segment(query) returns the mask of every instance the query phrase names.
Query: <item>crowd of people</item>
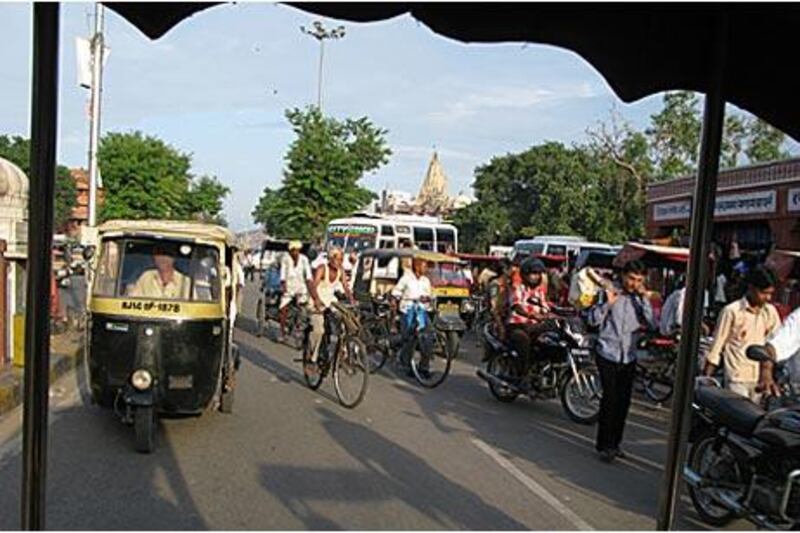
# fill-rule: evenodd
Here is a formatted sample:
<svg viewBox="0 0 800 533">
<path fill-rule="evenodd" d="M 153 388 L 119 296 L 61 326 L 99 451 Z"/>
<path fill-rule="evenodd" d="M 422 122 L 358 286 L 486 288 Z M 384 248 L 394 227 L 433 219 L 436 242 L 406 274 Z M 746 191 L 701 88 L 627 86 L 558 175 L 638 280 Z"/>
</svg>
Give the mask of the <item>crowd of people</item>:
<svg viewBox="0 0 800 533">
<path fill-rule="evenodd" d="M 596 337 L 595 354 L 603 392 L 595 446 L 600 458 L 609 462 L 624 455 L 621 443 L 632 394 L 638 353 L 638 340 L 642 335 L 656 332 L 662 336 L 673 337 L 680 333 L 686 289 L 680 277 L 657 312 L 651 302 L 658 294 L 646 288 L 647 268 L 641 261 L 633 260 L 624 265 L 615 277 L 611 271 L 586 266 L 572 273 L 567 294 L 563 296 L 563 284 L 554 292 L 552 278 L 563 279 L 563 274 L 555 270 L 549 271 L 540 260 L 520 257 L 484 269 L 477 278 L 480 288 L 486 295 L 495 333 L 525 357 L 535 357 L 536 337 L 547 328 L 548 313 L 554 302 L 572 306 Z M 707 289 L 703 306 L 709 311 L 715 305 L 719 309 L 715 327 L 701 324 L 703 334 L 713 336 L 711 347 L 703 359 L 701 374 L 708 377 L 722 374 L 722 387 L 759 403 L 763 395 L 777 394 L 771 362 L 759 363 L 746 358 L 746 349 L 752 345 L 765 345 L 776 361 L 792 358 L 800 349 L 800 308 L 789 315 L 783 323 L 772 301 L 778 282 L 775 273 L 764 265 L 743 269 L 737 262 L 729 283 L 717 276 L 711 289 L 716 291 L 712 300 Z"/>
<path fill-rule="evenodd" d="M 595 446 L 600 458 L 609 462 L 625 455 L 621 445 L 633 390 L 639 339 L 644 333 L 657 332 L 663 336 L 674 336 L 680 332 L 686 291 L 683 278 L 678 277 L 669 296 L 657 307 L 651 303 L 657 293 L 647 288 L 648 268 L 639 260 L 630 261 L 617 271 L 586 266 L 568 274 L 564 268 L 547 268 L 539 258 L 519 256 L 499 261 L 470 276 L 474 292 L 484 295 L 494 333 L 526 359 L 536 358 L 537 338 L 551 326 L 554 306 L 573 307 L 596 337 L 595 354 L 603 392 Z M 715 376 L 722 369 L 722 386 L 755 402 L 763 395 L 776 393 L 770 364 L 751 361 L 745 353 L 749 345 L 766 345 L 776 361 L 792 357 L 800 348 L 800 309 L 790 315 L 783 324 L 772 300 L 777 284 L 776 274 L 762 264 L 745 271 L 736 267 L 731 278 L 716 276 L 705 296 L 704 307 L 719 309 L 715 327 L 702 324 L 703 333 L 714 338 L 700 370 L 704 376 Z M 351 299 L 352 270 L 359 259 L 356 254 L 345 254 L 340 248 L 332 248 L 320 259 L 313 261 L 301 253 L 301 243 L 292 241 L 278 268 L 268 270 L 265 283 L 280 286 L 280 316 L 281 335 L 285 335 L 285 308 L 294 298 L 308 306 L 311 314 L 313 363 L 324 326 L 323 313 L 341 292 Z M 430 310 L 433 295 L 424 260 L 403 265 L 403 274 L 390 294 L 400 317 L 400 328 L 407 340 Z M 408 371 L 410 354 L 406 342 L 400 352 L 399 364 Z M 311 364 L 304 371 L 312 374 L 317 369 Z"/>
</svg>

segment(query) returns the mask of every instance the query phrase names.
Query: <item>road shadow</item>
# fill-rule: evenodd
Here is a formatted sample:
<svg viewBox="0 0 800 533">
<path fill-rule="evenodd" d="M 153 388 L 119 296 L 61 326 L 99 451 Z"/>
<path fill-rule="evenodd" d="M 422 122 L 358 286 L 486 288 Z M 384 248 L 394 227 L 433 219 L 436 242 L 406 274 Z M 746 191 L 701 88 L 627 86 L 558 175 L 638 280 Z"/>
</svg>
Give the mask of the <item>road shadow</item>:
<svg viewBox="0 0 800 533">
<path fill-rule="evenodd" d="M 68 530 L 200 530 L 209 528 L 196 506 L 168 439 L 160 426 L 156 451 L 148 456 L 134 452 L 134 430 L 119 423 L 112 413 L 99 407 L 78 405 L 51 411 L 47 481 L 46 528 Z M 21 452 L 17 450 L 7 455 L 0 465 L 0 530 L 16 530 L 20 528 Z"/>
<path fill-rule="evenodd" d="M 510 404 L 503 404 L 491 397 L 485 382 L 462 368 L 458 372 L 451 374 L 441 387 L 447 387 L 450 399 L 442 399 L 433 391 L 401 387 L 415 399 L 420 411 L 441 431 L 466 433 L 470 438 L 478 438 L 510 456 L 529 462 L 551 477 L 569 485 L 577 492 L 588 498 L 604 500 L 615 507 L 655 521 L 658 503 L 662 472 L 657 461 L 642 462 L 632 459 L 608 465 L 599 461 L 594 450 L 594 427 L 581 426 L 568 420 L 557 401 L 520 399 Z M 708 527 L 697 521 L 694 511 L 685 506 L 678 527 L 697 530 Z M 630 436 L 636 429 L 629 427 L 625 433 Z M 460 428 L 446 421 L 459 421 Z M 662 456 L 665 451 L 662 446 L 656 453 Z"/>
<path fill-rule="evenodd" d="M 474 493 L 440 474 L 433 465 L 364 425 L 352 422 L 326 408 L 317 408 L 324 428 L 332 438 L 356 462 L 351 469 L 333 468 L 301 467 L 266 464 L 261 467 L 262 485 L 280 499 L 308 529 L 381 529 L 399 530 L 420 527 L 420 519 L 411 514 L 423 514 L 431 528 L 442 529 L 513 530 L 528 529 L 525 525 L 485 501 Z M 346 511 L 335 517 L 346 502 L 351 507 L 355 501 L 369 505 L 390 505 L 396 509 L 387 512 L 386 518 L 377 518 L 378 512 L 348 515 Z M 362 521 L 383 520 L 379 522 L 361 523 Z"/>
<path fill-rule="evenodd" d="M 308 391 L 338 405 L 338 397 L 324 389 L 332 381 L 329 373 L 320 388 L 314 391 L 309 388 L 300 369 L 301 363 L 293 360 L 299 357 L 299 353 L 293 356 L 291 361 L 284 363 L 281 359 L 267 355 L 262 348 L 244 338 L 240 335 L 236 340 L 241 356 L 259 368 L 266 371 L 280 381 L 287 383 L 296 383 Z"/>
</svg>

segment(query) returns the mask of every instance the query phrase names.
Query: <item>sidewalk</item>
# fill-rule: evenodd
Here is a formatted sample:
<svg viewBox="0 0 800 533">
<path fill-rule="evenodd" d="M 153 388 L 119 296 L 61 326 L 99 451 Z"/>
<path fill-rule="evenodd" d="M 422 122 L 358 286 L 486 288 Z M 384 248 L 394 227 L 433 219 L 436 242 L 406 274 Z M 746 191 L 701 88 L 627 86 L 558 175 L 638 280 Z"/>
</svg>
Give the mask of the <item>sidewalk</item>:
<svg viewBox="0 0 800 533">
<path fill-rule="evenodd" d="M 82 336 L 77 332 L 68 332 L 64 334 L 51 337 L 50 383 L 54 381 L 79 365 L 81 361 L 82 349 Z M 0 416 L 12 410 L 21 404 L 23 395 L 23 369 L 11 366 L 0 368 Z"/>
</svg>

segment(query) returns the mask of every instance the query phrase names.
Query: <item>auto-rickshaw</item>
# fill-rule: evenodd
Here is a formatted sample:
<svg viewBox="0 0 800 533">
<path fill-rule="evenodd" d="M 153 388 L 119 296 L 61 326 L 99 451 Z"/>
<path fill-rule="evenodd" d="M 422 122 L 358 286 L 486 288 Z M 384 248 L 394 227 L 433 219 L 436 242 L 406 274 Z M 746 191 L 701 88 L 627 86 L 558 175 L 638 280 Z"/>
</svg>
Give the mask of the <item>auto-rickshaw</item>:
<svg viewBox="0 0 800 533">
<path fill-rule="evenodd" d="M 95 403 L 113 409 L 123 422 L 134 426 L 137 452 L 149 453 L 154 449 L 158 415 L 197 414 L 214 407 L 225 413 L 232 412 L 236 371 L 239 365 L 238 351 L 232 340 L 237 303 L 238 269 L 235 237 L 228 229 L 219 226 L 188 222 L 143 220 L 139 221 L 113 220 L 99 226 L 96 247 L 89 248 L 86 255 L 91 264 L 86 345 L 92 398 Z"/>
<path fill-rule="evenodd" d="M 429 266 L 427 274 L 431 282 L 434 301 L 432 323 L 436 336 L 436 340 L 430 377 L 421 375 L 415 370 L 416 352 L 412 358 L 412 369 L 418 382 L 427 387 L 434 387 L 442 383 L 449 372 L 452 359 L 457 356 L 461 337 L 467 326 L 461 317 L 462 303 L 470 300 L 469 285 L 463 270 L 463 262 L 456 257 L 435 252 L 409 249 L 374 249 L 363 252 L 360 257 L 353 282 L 353 293 L 363 313 L 362 328 L 370 357 L 371 372 L 379 369 L 397 346 L 392 340 L 397 329 L 392 322 L 388 310 L 388 295 L 415 258 L 427 261 Z"/>
</svg>

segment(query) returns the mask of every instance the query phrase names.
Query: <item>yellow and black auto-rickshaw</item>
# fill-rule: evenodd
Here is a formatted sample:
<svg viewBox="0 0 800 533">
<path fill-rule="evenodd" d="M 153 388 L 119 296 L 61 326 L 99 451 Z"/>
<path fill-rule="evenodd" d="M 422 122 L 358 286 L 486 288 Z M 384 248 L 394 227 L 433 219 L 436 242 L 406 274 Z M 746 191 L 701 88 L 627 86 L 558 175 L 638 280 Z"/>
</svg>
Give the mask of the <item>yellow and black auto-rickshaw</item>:
<svg viewBox="0 0 800 533">
<path fill-rule="evenodd" d="M 86 343 L 92 398 L 96 403 L 113 409 L 124 422 L 134 425 L 137 451 L 148 453 L 154 448 L 158 414 L 197 414 L 214 407 L 227 414 L 232 410 L 236 369 L 239 365 L 238 351 L 232 340 L 240 272 L 234 235 L 224 227 L 190 222 L 114 220 L 99 225 L 96 250 L 88 253 L 91 266 Z"/>
</svg>

